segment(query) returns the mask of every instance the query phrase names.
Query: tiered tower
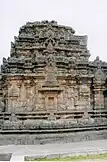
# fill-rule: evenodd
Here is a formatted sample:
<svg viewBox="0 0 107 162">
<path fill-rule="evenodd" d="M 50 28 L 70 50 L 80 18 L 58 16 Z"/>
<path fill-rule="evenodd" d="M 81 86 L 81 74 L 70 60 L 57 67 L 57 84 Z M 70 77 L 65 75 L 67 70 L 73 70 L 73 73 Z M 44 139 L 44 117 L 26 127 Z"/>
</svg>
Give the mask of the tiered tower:
<svg viewBox="0 0 107 162">
<path fill-rule="evenodd" d="M 4 138 L 5 143 L 9 143 L 9 137 L 11 139 L 10 143 L 29 144 L 37 143 L 41 141 L 45 143 L 50 139 L 48 142 L 57 141 L 61 141 L 61 136 L 63 136 L 63 140 L 68 141 L 72 141 L 84 139 L 94 139 L 107 137 L 107 63 L 101 61 L 98 56 L 93 62 L 89 61 L 90 54 L 87 48 L 87 36 L 79 36 L 75 35 L 75 31 L 70 27 L 59 25 L 54 21 L 43 21 L 41 22 L 29 22 L 20 28 L 18 37 L 15 37 L 15 43 L 11 42 L 11 48 L 10 57 L 6 59 L 3 57 L 3 65 L 1 65 L 0 84 L 0 109 L 1 115 L 0 122 L 1 132 L 0 139 Z M 97 126 L 100 131 L 94 131 Z M 75 136 L 73 136 L 75 131 L 77 132 Z M 42 135 L 45 133 L 46 137 Z M 19 132 L 22 134 L 19 136 Z"/>
</svg>

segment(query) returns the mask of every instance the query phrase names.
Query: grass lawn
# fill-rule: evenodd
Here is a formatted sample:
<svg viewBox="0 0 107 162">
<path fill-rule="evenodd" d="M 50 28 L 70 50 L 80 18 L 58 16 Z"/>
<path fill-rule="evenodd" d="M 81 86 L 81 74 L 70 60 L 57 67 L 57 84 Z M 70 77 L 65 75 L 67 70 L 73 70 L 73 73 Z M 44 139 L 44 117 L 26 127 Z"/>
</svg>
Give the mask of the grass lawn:
<svg viewBox="0 0 107 162">
<path fill-rule="evenodd" d="M 85 155 L 73 156 L 69 156 L 57 158 L 40 158 L 36 159 L 36 158 L 33 160 L 31 161 L 30 159 L 31 162 L 44 161 L 70 161 L 71 162 L 85 160 L 107 160 L 107 153 L 102 153 L 104 154 L 90 155 Z M 25 161 L 27 162 L 26 159 Z"/>
</svg>

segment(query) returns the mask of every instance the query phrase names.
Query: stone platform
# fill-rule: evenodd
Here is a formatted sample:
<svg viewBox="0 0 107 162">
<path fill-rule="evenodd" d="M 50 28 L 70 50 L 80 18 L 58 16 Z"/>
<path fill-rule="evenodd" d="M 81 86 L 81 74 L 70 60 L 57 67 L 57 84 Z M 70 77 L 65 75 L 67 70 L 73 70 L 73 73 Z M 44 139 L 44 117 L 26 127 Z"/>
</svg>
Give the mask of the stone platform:
<svg viewBox="0 0 107 162">
<path fill-rule="evenodd" d="M 62 134 L 62 130 L 55 132 L 56 130 L 53 132 L 46 132 L 42 130 L 38 132 L 34 131 L 27 131 L 22 133 L 20 130 L 18 134 L 16 131 L 16 135 L 14 131 L 14 134 L 7 132 L 7 135 L 3 133 L 4 134 L 0 135 L 0 145 L 32 145 L 45 144 L 62 143 L 77 142 L 91 140 L 107 139 L 107 130 L 89 131 L 75 132 L 73 129 L 73 132 L 69 129 L 65 131 L 67 132 L 63 132 Z"/>
<path fill-rule="evenodd" d="M 11 115 L 12 120 L 8 120 L 7 118 L 1 121 L 0 140 L 0 145 L 9 145 L 13 144 L 20 145 L 35 145 L 40 144 L 59 143 L 65 143 L 89 140 L 107 139 L 107 119 L 99 117 L 100 118 L 90 118 L 70 119 L 64 119 L 50 120 L 46 119 L 42 120 L 36 119 L 29 119 L 23 120 L 21 119 L 15 120 L 17 116 L 14 116 L 14 119 Z M 35 118 L 34 114 L 33 114 L 28 117 L 30 117 Z M 23 117 L 26 118 L 25 114 Z"/>
</svg>

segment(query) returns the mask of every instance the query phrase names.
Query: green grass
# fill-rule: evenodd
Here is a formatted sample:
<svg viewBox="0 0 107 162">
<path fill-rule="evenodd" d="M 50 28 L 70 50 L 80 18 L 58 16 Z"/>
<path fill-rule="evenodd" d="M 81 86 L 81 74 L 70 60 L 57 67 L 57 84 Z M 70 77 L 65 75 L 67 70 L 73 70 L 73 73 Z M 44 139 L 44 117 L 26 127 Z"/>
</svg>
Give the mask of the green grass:
<svg viewBox="0 0 107 162">
<path fill-rule="evenodd" d="M 46 161 L 72 161 L 70 162 L 85 160 L 107 160 L 107 153 L 102 153 L 104 154 L 89 155 L 84 155 L 74 156 L 70 156 L 55 158 L 46 158 L 48 157 L 40 158 L 36 159 L 31 161 L 30 159 L 30 162 L 32 162 L 43 161 L 41 162 Z"/>
</svg>

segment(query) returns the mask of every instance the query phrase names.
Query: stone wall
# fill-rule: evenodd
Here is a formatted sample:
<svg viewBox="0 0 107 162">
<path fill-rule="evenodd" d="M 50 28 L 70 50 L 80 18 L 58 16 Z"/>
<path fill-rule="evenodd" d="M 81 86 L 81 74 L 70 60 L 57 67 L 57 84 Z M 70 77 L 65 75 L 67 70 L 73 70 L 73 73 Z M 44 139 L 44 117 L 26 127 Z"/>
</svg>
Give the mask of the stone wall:
<svg viewBox="0 0 107 162">
<path fill-rule="evenodd" d="M 0 135 L 0 145 L 10 145 L 14 144 L 19 145 L 17 144 L 24 145 L 28 145 L 41 144 L 58 143 L 76 142 L 87 140 L 93 140 L 106 139 L 107 137 L 107 132 L 106 130 L 104 131 L 87 131 L 87 132 L 65 133 L 45 134 L 25 134 L 21 135 L 20 133 L 20 135 L 16 134 L 6 135 Z"/>
</svg>

